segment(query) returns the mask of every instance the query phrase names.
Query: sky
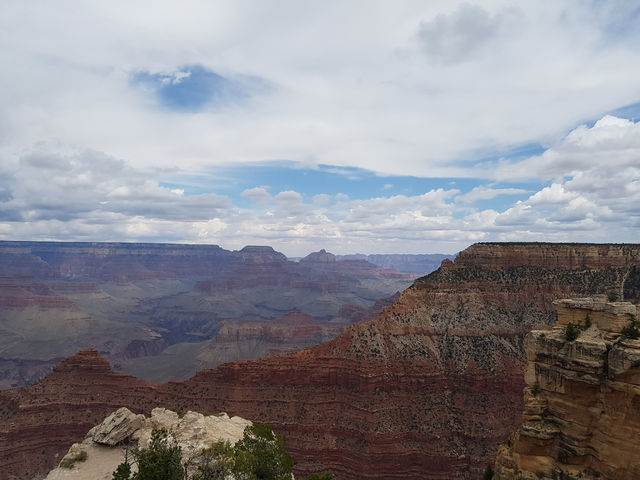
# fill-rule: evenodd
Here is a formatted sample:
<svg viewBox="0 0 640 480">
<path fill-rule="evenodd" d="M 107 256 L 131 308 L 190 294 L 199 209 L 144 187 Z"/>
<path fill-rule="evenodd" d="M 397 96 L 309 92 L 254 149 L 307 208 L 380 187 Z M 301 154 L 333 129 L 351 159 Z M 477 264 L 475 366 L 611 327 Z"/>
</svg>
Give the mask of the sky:
<svg viewBox="0 0 640 480">
<path fill-rule="evenodd" d="M 269 245 L 291 257 L 325 248 L 334 253 L 454 253 L 478 241 L 639 242 L 640 224 L 640 1 L 392 1 L 360 0 L 288 1 L 40 1 L 2 0 L 0 10 L 0 240 L 32 240 L 209 243 L 236 250 L 246 245 Z"/>
</svg>

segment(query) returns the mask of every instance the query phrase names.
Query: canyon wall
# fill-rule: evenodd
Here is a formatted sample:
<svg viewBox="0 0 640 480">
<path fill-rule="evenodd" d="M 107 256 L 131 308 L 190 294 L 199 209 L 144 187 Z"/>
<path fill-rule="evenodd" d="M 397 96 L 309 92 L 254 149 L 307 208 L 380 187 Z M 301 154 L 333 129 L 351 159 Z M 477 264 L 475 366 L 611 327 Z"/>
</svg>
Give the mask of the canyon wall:
<svg viewBox="0 0 640 480">
<path fill-rule="evenodd" d="M 552 330 L 534 331 L 526 336 L 525 349 L 529 363 L 525 377 L 527 384 L 524 394 L 525 407 L 522 424 L 506 444 L 501 446 L 496 464 L 495 480 L 577 479 L 630 480 L 640 478 L 640 346 L 640 340 L 628 338 L 630 327 L 639 320 L 637 306 L 627 302 L 607 302 L 606 297 L 558 301 L 558 323 Z"/>
<path fill-rule="evenodd" d="M 529 330 L 555 325 L 554 299 L 598 294 L 617 295 L 637 290 L 635 270 L 640 264 L 640 245 L 509 244 L 477 244 L 462 252 L 454 262 L 444 261 L 440 270 L 420 279 L 374 320 L 350 326 L 335 340 L 298 353 L 254 361 L 235 362 L 200 372 L 188 381 L 154 385 L 103 371 L 95 379 L 65 371 L 54 371 L 51 376 L 33 386 L 0 394 L 2 417 L 0 424 L 0 478 L 5 479 L 19 470 L 29 474 L 48 470 L 54 461 L 39 452 L 62 452 L 108 409 L 120 406 L 147 413 L 155 406 L 212 413 L 220 411 L 273 424 L 275 430 L 287 436 L 287 447 L 296 461 L 296 474 L 304 475 L 328 468 L 338 480 L 373 479 L 477 479 L 493 460 L 498 446 L 517 428 L 523 408 L 524 367 L 526 363 L 523 341 Z M 41 438 L 41 422 L 50 415 L 49 438 Z M 26 460 L 42 457 L 42 465 Z"/>
</svg>

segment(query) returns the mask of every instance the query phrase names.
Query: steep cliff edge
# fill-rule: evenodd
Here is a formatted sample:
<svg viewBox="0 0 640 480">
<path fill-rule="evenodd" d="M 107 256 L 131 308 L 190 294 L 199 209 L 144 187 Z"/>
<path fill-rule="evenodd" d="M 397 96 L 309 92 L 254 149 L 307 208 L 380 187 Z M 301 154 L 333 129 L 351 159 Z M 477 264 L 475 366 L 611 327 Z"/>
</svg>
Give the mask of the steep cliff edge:
<svg viewBox="0 0 640 480">
<path fill-rule="evenodd" d="M 638 320 L 638 307 L 628 302 L 607 302 L 605 297 L 558 301 L 558 324 L 550 331 L 533 331 L 526 337 L 525 348 L 529 363 L 525 377 L 527 384 L 524 394 L 525 407 L 522 424 L 506 444 L 500 447 L 496 465 L 496 480 L 562 479 L 566 480 L 593 479 L 630 480 L 640 478 L 640 344 L 640 340 L 629 338 L 634 336 L 633 326 Z"/>
<path fill-rule="evenodd" d="M 40 449 L 62 452 L 87 430 L 85 417 L 102 407 L 87 396 L 86 391 L 104 392 L 109 407 L 126 406 L 137 412 L 148 412 L 155 406 L 212 413 L 220 411 L 273 424 L 274 430 L 287 436 L 287 447 L 296 461 L 296 474 L 306 475 L 327 468 L 340 480 L 363 479 L 479 479 L 486 465 L 493 462 L 496 449 L 517 427 L 523 407 L 524 336 L 531 330 L 556 323 L 552 301 L 562 298 L 633 291 L 637 277 L 631 273 L 640 266 L 640 245 L 504 244 L 477 244 L 464 251 L 454 262 L 445 261 L 438 271 L 419 280 L 374 320 L 349 327 L 336 340 L 296 354 L 260 360 L 230 363 L 198 374 L 186 382 L 151 385 L 128 376 L 124 379 L 101 373 L 91 382 L 76 384 L 70 371 L 68 379 L 58 370 L 35 386 L 0 394 L 0 468 L 0 479 L 6 479 L 6 465 L 11 465 L 12 471 L 49 471 L 31 463 L 26 454 L 14 461 L 12 452 L 27 452 L 40 458 Z M 34 415 L 55 415 L 50 437 L 33 440 L 33 434 L 25 435 L 22 425 L 35 426 Z"/>
</svg>

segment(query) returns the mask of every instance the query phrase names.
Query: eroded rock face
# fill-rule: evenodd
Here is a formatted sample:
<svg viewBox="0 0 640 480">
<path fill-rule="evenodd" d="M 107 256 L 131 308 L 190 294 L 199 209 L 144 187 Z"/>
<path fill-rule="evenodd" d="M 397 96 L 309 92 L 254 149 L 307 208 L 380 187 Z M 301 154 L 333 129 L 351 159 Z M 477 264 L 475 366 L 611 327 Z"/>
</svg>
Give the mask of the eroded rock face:
<svg viewBox="0 0 640 480">
<path fill-rule="evenodd" d="M 223 440 L 235 443 L 243 436 L 244 428 L 251 425 L 250 421 L 237 417 L 230 418 L 226 413 L 208 416 L 190 411 L 182 416 L 175 412 L 162 408 L 154 408 L 149 419 L 142 415 L 136 415 L 125 408 L 121 408 L 107 417 L 103 422 L 90 430 L 83 441 L 72 446 L 62 460 L 74 460 L 82 451 L 87 455 L 85 460 L 75 462 L 72 468 L 57 467 L 47 474 L 46 480 L 110 480 L 113 472 L 124 459 L 126 450 L 133 447 L 144 448 L 148 447 L 153 429 L 165 428 L 170 434 L 171 438 L 182 450 L 183 459 L 187 461 L 217 441 Z M 114 448 L 118 445 L 122 448 Z"/>
<path fill-rule="evenodd" d="M 622 330 L 639 317 L 637 305 L 623 302 L 607 302 L 605 297 L 558 301 L 558 325 L 550 331 L 533 331 L 526 337 L 525 348 L 529 363 L 526 376 L 525 407 L 522 424 L 507 444 L 501 446 L 496 464 L 496 480 L 527 479 L 593 479 L 630 480 L 640 478 L 640 344 L 640 340 L 631 340 L 621 335 Z M 568 324 L 581 325 L 583 330 L 574 341 L 566 340 L 566 329 Z"/>
<path fill-rule="evenodd" d="M 351 326 L 334 341 L 295 354 L 249 362 L 235 362 L 202 372 L 186 382 L 155 385 L 102 372 L 94 377 L 61 369 L 32 387 L 0 394 L 0 403 L 6 410 L 0 423 L 0 466 L 11 472 L 36 469 L 25 458 L 36 458 L 45 445 L 53 453 L 80 439 L 88 427 L 83 418 L 101 410 L 100 419 L 121 405 L 137 413 L 147 412 L 155 406 L 212 413 L 220 410 L 272 424 L 276 432 L 286 434 L 299 476 L 328 469 L 339 479 L 477 479 L 491 462 L 498 447 L 518 425 L 523 407 L 524 368 L 526 364 L 524 337 L 532 329 L 555 325 L 554 299 L 626 291 L 631 272 L 640 262 L 640 246 L 551 245 L 547 244 L 512 245 L 482 244 L 468 248 L 455 262 L 445 261 L 441 270 L 419 280 L 375 320 Z M 595 359 L 601 342 L 595 338 L 572 357 L 587 372 L 599 367 Z M 35 436 L 47 417 L 52 423 L 47 431 L 56 433 L 49 440 Z M 613 362 L 623 369 L 632 359 L 631 355 Z M 99 401 L 89 398 L 108 391 Z M 549 353 L 560 347 L 548 344 Z"/>
</svg>

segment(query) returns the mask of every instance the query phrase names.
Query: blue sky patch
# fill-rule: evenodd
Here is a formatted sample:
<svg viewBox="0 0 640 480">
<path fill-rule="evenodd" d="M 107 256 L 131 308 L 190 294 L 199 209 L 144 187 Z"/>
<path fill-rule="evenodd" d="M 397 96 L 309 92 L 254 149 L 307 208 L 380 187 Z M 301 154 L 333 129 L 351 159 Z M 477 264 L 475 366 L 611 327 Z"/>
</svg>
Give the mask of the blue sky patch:
<svg viewBox="0 0 640 480">
<path fill-rule="evenodd" d="M 151 73 L 147 71 L 140 71 L 133 74 L 130 81 L 135 85 L 141 85 L 153 91 L 160 106 L 172 111 L 185 112 L 199 112 L 209 106 L 216 107 L 224 106 L 247 98 L 249 94 L 244 85 L 214 72 L 200 65 L 190 65 L 181 67 L 172 73 Z"/>
<path fill-rule="evenodd" d="M 640 102 L 636 102 L 616 109 L 608 113 L 619 118 L 623 118 L 637 122 L 640 118 Z"/>
</svg>

